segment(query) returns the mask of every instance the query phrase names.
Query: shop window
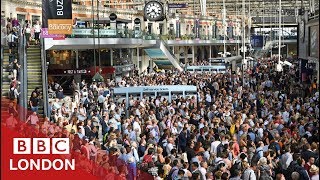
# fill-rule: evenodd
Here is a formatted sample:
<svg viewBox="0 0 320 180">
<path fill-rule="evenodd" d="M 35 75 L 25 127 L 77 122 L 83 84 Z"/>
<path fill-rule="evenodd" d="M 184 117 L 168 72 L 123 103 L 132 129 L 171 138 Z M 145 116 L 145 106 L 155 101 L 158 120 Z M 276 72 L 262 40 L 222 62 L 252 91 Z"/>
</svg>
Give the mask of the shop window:
<svg viewBox="0 0 320 180">
<path fill-rule="evenodd" d="M 20 24 L 26 20 L 26 15 L 22 14 L 17 14 L 17 19 L 20 23 Z"/>
<path fill-rule="evenodd" d="M 38 19 L 39 22 L 40 20 L 40 16 L 34 15 L 32 15 L 32 24 L 34 25 Z"/>
</svg>

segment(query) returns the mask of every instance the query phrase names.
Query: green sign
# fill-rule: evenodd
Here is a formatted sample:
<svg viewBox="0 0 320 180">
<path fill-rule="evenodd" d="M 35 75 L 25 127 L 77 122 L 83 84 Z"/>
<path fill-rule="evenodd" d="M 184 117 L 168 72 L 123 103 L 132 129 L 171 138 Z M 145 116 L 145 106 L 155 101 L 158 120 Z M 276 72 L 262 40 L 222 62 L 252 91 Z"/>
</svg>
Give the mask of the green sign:
<svg viewBox="0 0 320 180">
<path fill-rule="evenodd" d="M 71 34 L 76 35 L 93 35 L 93 30 L 91 29 L 73 29 L 73 33 Z M 116 35 L 116 30 L 114 29 L 99 29 L 99 35 L 103 35 L 114 36 Z M 94 34 L 97 35 L 98 35 L 98 29 L 94 29 Z"/>
</svg>

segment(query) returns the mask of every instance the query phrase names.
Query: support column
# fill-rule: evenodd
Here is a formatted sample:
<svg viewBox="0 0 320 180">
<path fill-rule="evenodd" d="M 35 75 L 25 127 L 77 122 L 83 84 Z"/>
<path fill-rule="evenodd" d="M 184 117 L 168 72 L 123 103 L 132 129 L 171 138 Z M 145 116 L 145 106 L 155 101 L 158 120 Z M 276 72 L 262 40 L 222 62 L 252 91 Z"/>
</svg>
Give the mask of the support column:
<svg viewBox="0 0 320 180">
<path fill-rule="evenodd" d="M 178 49 L 177 56 L 176 56 L 179 63 L 180 63 L 180 47 L 178 45 Z"/>
<path fill-rule="evenodd" d="M 212 46 L 210 44 L 209 49 L 209 58 L 212 58 Z"/>
<path fill-rule="evenodd" d="M 113 66 L 113 50 L 114 49 L 110 48 L 110 62 L 111 60 L 110 65 Z"/>
<path fill-rule="evenodd" d="M 77 48 L 75 51 L 76 60 L 75 58 L 76 69 L 80 68 L 79 67 L 79 53 Z M 81 81 L 81 75 L 80 74 L 76 74 L 75 76 L 74 74 L 74 79 L 76 83 L 80 83 Z"/>
<path fill-rule="evenodd" d="M 136 55 L 137 57 L 137 61 L 138 73 L 140 77 L 141 69 L 140 64 L 140 60 L 139 47 L 136 48 L 137 54 Z"/>
<path fill-rule="evenodd" d="M 188 47 L 184 46 L 184 52 L 185 64 L 188 63 Z"/>
<path fill-rule="evenodd" d="M 195 61 L 195 48 L 196 47 L 192 46 L 192 63 L 196 62 Z"/>
</svg>

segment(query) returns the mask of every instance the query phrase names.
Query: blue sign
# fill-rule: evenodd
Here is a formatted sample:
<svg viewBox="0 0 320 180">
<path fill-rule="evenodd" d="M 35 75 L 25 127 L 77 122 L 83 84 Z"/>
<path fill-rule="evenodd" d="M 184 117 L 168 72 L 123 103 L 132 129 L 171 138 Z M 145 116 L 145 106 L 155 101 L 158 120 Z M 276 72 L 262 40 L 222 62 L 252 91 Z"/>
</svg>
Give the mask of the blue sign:
<svg viewBox="0 0 320 180">
<path fill-rule="evenodd" d="M 181 4 L 173 3 L 172 4 L 168 4 L 168 8 L 188 8 L 188 4 L 186 3 Z"/>
</svg>

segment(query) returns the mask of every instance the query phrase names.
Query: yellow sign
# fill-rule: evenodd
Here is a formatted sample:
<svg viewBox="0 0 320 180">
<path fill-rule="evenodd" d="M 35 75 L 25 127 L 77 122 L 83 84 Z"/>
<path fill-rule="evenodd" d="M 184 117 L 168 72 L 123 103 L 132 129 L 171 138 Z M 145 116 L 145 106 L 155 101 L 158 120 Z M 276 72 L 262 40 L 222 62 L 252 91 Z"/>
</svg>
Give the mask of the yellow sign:
<svg viewBox="0 0 320 180">
<path fill-rule="evenodd" d="M 48 19 L 48 33 L 51 34 L 72 34 L 72 26 L 73 24 L 72 19 Z"/>
</svg>

